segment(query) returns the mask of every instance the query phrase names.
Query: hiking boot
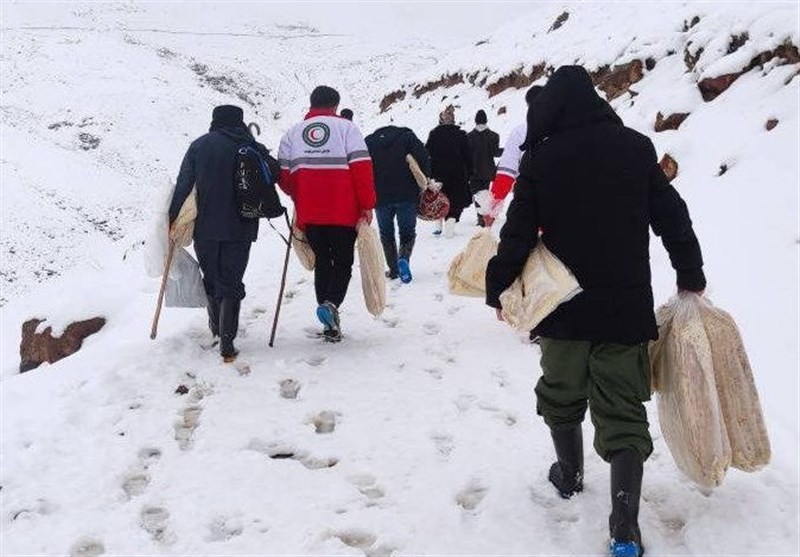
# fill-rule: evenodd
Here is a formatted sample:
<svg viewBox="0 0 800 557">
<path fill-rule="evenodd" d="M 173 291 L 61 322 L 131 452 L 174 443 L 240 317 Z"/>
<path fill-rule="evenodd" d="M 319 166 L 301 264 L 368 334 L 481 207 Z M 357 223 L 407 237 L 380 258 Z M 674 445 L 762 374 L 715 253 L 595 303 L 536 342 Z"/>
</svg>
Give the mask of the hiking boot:
<svg viewBox="0 0 800 557">
<path fill-rule="evenodd" d="M 612 510 L 609 519 L 610 544 L 609 552 L 612 557 L 640 557 L 645 552 L 641 542 L 641 535 L 638 523 L 638 517 L 643 469 L 643 458 L 639 451 L 632 449 L 623 449 L 613 454 L 611 458 L 611 486 Z"/>
<path fill-rule="evenodd" d="M 229 363 L 235 360 L 238 354 L 238 350 L 234 346 L 233 341 L 236 337 L 238 332 L 238 325 L 241 300 L 233 298 L 226 298 L 221 301 L 220 308 L 220 353 L 225 363 Z"/>
<path fill-rule="evenodd" d="M 399 278 L 399 274 L 397 272 L 385 271 L 385 277 L 391 280 L 394 280 Z"/>
<path fill-rule="evenodd" d="M 220 301 L 214 298 L 215 297 L 207 294 L 207 301 L 208 323 L 209 329 L 213 337 L 219 337 L 220 315 Z"/>
<path fill-rule="evenodd" d="M 583 490 L 583 453 L 582 432 L 581 425 L 564 429 L 551 429 L 551 436 L 554 444 L 557 460 L 550 468 L 548 479 L 556 488 L 561 497 L 567 499 Z"/>
<path fill-rule="evenodd" d="M 336 305 L 329 301 L 326 301 L 317 307 L 317 317 L 324 327 L 324 333 L 327 337 L 330 331 L 339 335 L 341 334 L 339 313 Z"/>
</svg>

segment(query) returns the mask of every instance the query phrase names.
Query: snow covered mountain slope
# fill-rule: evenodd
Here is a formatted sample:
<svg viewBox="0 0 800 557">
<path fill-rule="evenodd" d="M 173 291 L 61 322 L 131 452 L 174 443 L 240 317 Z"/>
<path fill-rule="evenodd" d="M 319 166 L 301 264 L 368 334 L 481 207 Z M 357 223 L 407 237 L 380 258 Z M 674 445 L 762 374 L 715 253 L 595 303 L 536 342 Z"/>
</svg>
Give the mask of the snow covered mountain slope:
<svg viewBox="0 0 800 557">
<path fill-rule="evenodd" d="M 399 30 L 431 28 L 432 14 L 386 10 L 369 35 L 295 12 L 276 22 L 269 4 L 247 4 L 255 17 L 234 19 L 223 5 L 186 10 L 181 4 L 2 4 L 0 156 L 3 299 L 0 333 L 0 553 L 95 555 L 275 554 L 360 555 L 466 554 L 521 555 L 604 554 L 609 468 L 587 448 L 586 492 L 563 502 L 545 481 L 552 454 L 548 432 L 533 410 L 539 351 L 515 336 L 478 300 L 452 297 L 446 290 L 446 267 L 474 231 L 468 211 L 454 239 L 433 238 L 421 223 L 412 285 L 389 287 L 389 307 L 379 320 L 369 317 L 362 302 L 357 268 L 342 315 L 346 339 L 341 345 L 322 345 L 307 336 L 315 326 L 312 277 L 292 258 L 275 349 L 267 347 L 285 247 L 266 225 L 251 254 L 236 366 L 223 366 L 208 343 L 203 311 L 165 309 L 157 341 L 147 339 L 158 283 L 142 275 L 144 224 L 159 190 L 176 171 L 187 142 L 206 129 L 211 106 L 227 101 L 242 104 L 270 147 L 303 112 L 310 87 L 323 81 L 340 88 L 365 132 L 392 120 L 426 137 L 440 110 L 452 102 L 465 125 L 483 107 L 501 138 L 524 117 L 523 86 L 490 96 L 485 87 L 521 67 L 527 77 L 533 65 L 583 62 L 591 69 L 643 60 L 642 78 L 612 102 L 626 123 L 644 132 L 680 163 L 675 183 L 687 200 L 704 250 L 710 298 L 737 318 L 753 365 L 773 445 L 773 463 L 754 475 L 731 470 L 721 488 L 704 495 L 680 477 L 660 433 L 654 401 L 648 407 L 656 450 L 646 466 L 640 519 L 649 555 L 794 555 L 800 551 L 798 461 L 798 89 L 797 64 L 773 60 L 746 73 L 710 103 L 702 100 L 697 81 L 744 68 L 755 55 L 789 41 L 798 45 L 796 4 L 539 4 L 508 15 L 511 25 L 467 37 L 404 37 Z M 39 315 L 58 329 L 71 321 L 103 314 L 109 323 L 72 357 L 17 375 L 20 324 Z M 663 303 L 674 289 L 674 274 L 658 241 L 651 246 L 656 300 Z M 658 113 L 690 113 L 677 130 L 652 131 Z M 466 81 L 413 96 L 414 88 L 458 73 Z M 690 71 L 683 50 L 690 42 L 705 49 Z M 407 96 L 380 112 L 383 96 L 403 88 Z M 749 39 L 729 56 L 730 40 L 746 31 Z M 546 32 L 564 11 L 570 14 L 557 30 Z M 467 15 L 453 13 L 453 28 L 465 22 Z"/>
</svg>

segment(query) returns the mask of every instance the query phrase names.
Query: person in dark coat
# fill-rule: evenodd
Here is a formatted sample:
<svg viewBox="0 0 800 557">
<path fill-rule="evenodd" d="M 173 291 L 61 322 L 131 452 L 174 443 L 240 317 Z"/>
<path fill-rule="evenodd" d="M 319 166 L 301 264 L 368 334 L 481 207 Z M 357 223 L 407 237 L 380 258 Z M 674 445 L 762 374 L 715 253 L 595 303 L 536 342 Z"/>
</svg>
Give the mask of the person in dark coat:
<svg viewBox="0 0 800 557">
<path fill-rule="evenodd" d="M 503 152 L 499 144 L 499 135 L 495 132 L 488 128 L 486 112 L 482 110 L 478 110 L 475 116 L 476 127 L 467 134 L 472 162 L 472 175 L 470 179 L 470 190 L 473 197 L 480 191 L 487 190 L 495 177 L 496 169 L 494 158 L 500 156 Z M 478 213 L 478 225 L 482 227 L 485 225 L 483 215 Z M 476 201 L 475 206 L 479 207 Z"/>
<path fill-rule="evenodd" d="M 459 221 L 464 208 L 470 205 L 472 198 L 468 184 L 472 169 L 472 164 L 467 134 L 459 127 L 455 123 L 453 106 L 449 105 L 440 115 L 439 125 L 430 132 L 426 145 L 431 158 L 431 177 L 443 184 L 442 190 L 448 198 L 450 203 L 450 209 L 446 217 L 445 228 L 445 236 L 452 236 L 455 223 Z"/>
<path fill-rule="evenodd" d="M 354 116 L 354 112 L 350 109 L 349 108 L 345 108 L 340 111 L 340 117 L 341 117 L 350 121 L 353 121 Z"/>
<path fill-rule="evenodd" d="M 543 375 L 536 386 L 537 410 L 551 429 L 557 460 L 550 469 L 549 479 L 564 498 L 582 490 L 583 458 L 581 425 L 588 403 L 595 426 L 594 448 L 611 466 L 612 510 L 609 520 L 612 555 L 642 555 L 638 516 L 643 464 L 653 450 L 644 403 L 651 396 L 647 343 L 657 337 L 649 260 L 649 228 L 662 240 L 676 272 L 678 291 L 702 292 L 706 286 L 701 250 L 685 203 L 659 167 L 654 146 L 646 136 L 624 126 L 609 104 L 598 96 L 585 69 L 578 66 L 559 67 L 529 108 L 526 148 L 497 253 L 489 263 L 486 278 L 487 304 L 500 310 L 499 296 L 519 275 L 530 252 L 540 240 L 574 273 L 584 291 L 552 312 L 535 330 L 541 337 Z"/>
<path fill-rule="evenodd" d="M 169 210 L 170 224 L 174 221 L 192 188 L 196 187 L 197 213 L 194 229 L 194 246 L 203 276 L 203 282 L 208 300 L 209 327 L 213 335 L 221 337 L 220 352 L 224 359 L 231 360 L 238 354 L 233 343 L 238 331 L 238 321 L 241 301 L 245 296 L 245 288 L 242 279 L 248 263 L 251 244 L 257 239 L 258 219 L 244 219 L 239 216 L 235 193 L 234 179 L 237 150 L 240 145 L 250 143 L 266 153 L 266 148 L 256 142 L 244 122 L 242 109 L 231 104 L 214 107 L 210 132 L 191 142 L 182 162 Z"/>
<path fill-rule="evenodd" d="M 430 160 L 427 150 L 411 129 L 391 125 L 380 128 L 365 138 L 366 143 L 372 159 L 377 199 L 376 212 L 383 248 L 388 268 L 387 277 L 393 279 L 400 278 L 402 282 L 407 283 L 411 281 L 410 259 L 416 238 L 416 222 L 420 193 L 420 189 L 411 172 L 406 159 L 407 154 L 413 156 L 425 175 L 430 175 Z M 399 254 L 395 234 L 395 218 L 399 232 Z"/>
</svg>

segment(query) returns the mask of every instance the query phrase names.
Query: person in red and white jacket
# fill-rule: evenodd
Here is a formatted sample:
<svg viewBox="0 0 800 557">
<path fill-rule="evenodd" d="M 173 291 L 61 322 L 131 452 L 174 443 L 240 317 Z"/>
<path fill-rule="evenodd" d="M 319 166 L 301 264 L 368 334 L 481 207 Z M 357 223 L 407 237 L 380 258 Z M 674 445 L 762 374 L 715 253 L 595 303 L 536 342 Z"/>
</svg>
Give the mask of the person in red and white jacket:
<svg viewBox="0 0 800 557">
<path fill-rule="evenodd" d="M 525 142 L 527 133 L 527 124 L 523 123 L 513 128 L 507 140 L 499 160 L 495 177 L 490 187 L 489 207 L 483 209 L 485 213 L 483 218 L 486 227 L 491 226 L 501 210 L 505 199 L 512 190 L 518 176 L 520 162 L 524 153 L 520 147 Z M 525 100 L 529 107 L 543 86 L 532 86 L 526 93 Z"/>
<path fill-rule="evenodd" d="M 332 341 L 341 340 L 339 308 L 345 297 L 352 273 L 357 224 L 362 218 L 371 224 L 376 198 L 374 187 L 372 162 L 363 137 L 357 126 L 348 120 L 336 115 L 341 96 L 334 88 L 319 85 L 311 92 L 310 103 L 311 107 L 304 120 L 287 131 L 280 143 L 278 158 L 281 168 L 279 184 L 282 190 L 292 198 L 295 206 L 297 226 L 303 231 L 315 255 L 315 288 L 318 305 L 317 317 L 323 323 L 325 339 Z"/>
</svg>

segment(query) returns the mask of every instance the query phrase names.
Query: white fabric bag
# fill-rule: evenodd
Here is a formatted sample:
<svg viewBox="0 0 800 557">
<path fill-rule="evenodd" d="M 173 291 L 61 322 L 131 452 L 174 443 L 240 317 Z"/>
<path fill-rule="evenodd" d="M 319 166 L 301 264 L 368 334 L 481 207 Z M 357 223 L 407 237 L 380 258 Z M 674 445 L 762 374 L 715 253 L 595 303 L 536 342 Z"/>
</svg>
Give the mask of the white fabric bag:
<svg viewBox="0 0 800 557">
<path fill-rule="evenodd" d="M 206 307 L 207 299 L 198 262 L 183 247 L 176 247 L 168 277 L 165 294 L 165 307 L 195 308 Z"/>
<path fill-rule="evenodd" d="M 386 278 L 384 272 L 386 264 L 381 244 L 377 233 L 371 225 L 362 220 L 357 224 L 357 239 L 356 243 L 361 275 L 362 289 L 367 309 L 370 314 L 377 317 L 382 313 L 386 305 Z"/>
</svg>

